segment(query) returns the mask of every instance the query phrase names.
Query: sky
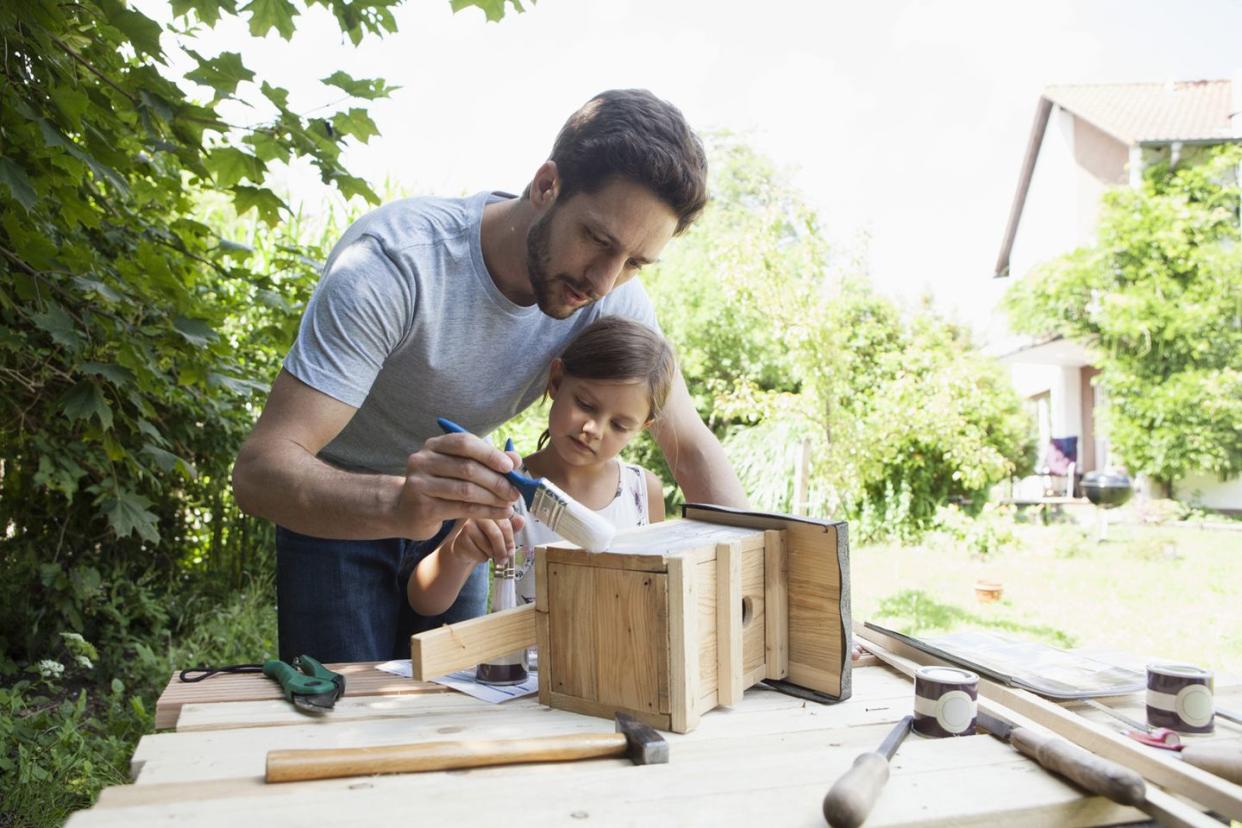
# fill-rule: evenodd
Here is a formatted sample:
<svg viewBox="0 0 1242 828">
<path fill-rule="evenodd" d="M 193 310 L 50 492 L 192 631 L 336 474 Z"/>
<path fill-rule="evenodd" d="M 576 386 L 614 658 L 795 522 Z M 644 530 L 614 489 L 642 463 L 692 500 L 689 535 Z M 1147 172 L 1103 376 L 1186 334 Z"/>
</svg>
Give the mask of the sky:
<svg viewBox="0 0 1242 828">
<path fill-rule="evenodd" d="M 1007 281 L 991 278 L 1038 98 L 1045 85 L 1231 78 L 1242 69 L 1242 0 L 1107 0 L 839 2 L 835 0 L 542 0 L 491 24 L 477 8 L 452 14 L 448 0 L 409 0 L 396 11 L 399 33 L 352 46 L 326 11 L 316 8 L 300 16 L 293 40 L 250 38 L 243 21 L 225 19 L 193 44 L 205 56 L 236 50 L 260 78 L 290 89 L 292 109 L 303 113 L 339 102 L 340 91 L 317 82 L 339 68 L 356 77 L 381 77 L 402 89 L 369 109 L 382 135 L 345 153 L 346 167 L 377 185 L 389 179 L 404 194 L 460 195 L 488 188 L 519 192 L 545 157 L 564 118 L 596 93 L 610 87 L 644 87 L 677 105 L 698 132 L 726 129 L 742 135 L 772 160 L 818 214 L 839 255 L 863 258 L 877 290 L 906 303 L 929 293 L 939 310 L 983 332 Z M 273 183 L 313 213 L 330 199 L 310 169 L 295 169 L 280 174 Z M 165 3 L 147 0 L 136 4 L 151 16 L 167 19 Z M 237 108 L 229 120 L 256 123 L 264 112 Z M 256 87 L 242 85 L 240 96 L 261 101 Z"/>
</svg>

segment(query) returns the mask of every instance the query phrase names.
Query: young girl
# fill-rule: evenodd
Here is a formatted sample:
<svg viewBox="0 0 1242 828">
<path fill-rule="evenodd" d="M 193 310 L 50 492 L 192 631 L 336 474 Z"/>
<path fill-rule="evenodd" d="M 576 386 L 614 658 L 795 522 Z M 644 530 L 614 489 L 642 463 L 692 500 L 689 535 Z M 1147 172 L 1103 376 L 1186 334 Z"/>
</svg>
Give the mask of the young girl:
<svg viewBox="0 0 1242 828">
<path fill-rule="evenodd" d="M 520 471 L 532 477 L 545 477 L 583 505 L 595 510 L 622 530 L 665 519 L 661 481 L 650 471 L 617 459 L 624 446 L 659 418 L 677 368 L 672 348 L 662 336 L 640 323 L 614 316 L 604 316 L 583 330 L 550 365 L 547 393 L 552 401 L 547 431 L 540 438 L 537 451 L 526 458 Z M 503 526 L 491 521 L 463 521 L 440 547 L 418 563 L 407 584 L 407 597 L 413 609 L 424 616 L 444 612 L 453 602 L 473 569 L 490 557 L 504 560 L 520 546 L 530 561 L 535 547 L 561 539 L 544 524 L 530 516 L 519 498 L 510 537 Z M 517 588 L 522 601 L 534 600 L 533 573 L 528 570 Z"/>
</svg>

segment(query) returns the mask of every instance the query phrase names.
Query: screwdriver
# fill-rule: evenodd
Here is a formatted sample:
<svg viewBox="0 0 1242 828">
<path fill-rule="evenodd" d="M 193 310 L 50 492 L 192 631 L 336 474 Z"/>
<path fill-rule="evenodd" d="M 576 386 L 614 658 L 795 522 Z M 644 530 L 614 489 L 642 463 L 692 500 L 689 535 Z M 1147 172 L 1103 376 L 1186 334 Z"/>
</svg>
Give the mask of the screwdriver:
<svg viewBox="0 0 1242 828">
<path fill-rule="evenodd" d="M 908 715 L 901 719 L 888 734 L 876 751 L 860 754 L 855 760 L 851 768 L 837 780 L 824 798 L 822 808 L 825 819 L 832 828 L 856 828 L 865 821 L 889 777 L 889 761 L 910 730 L 913 722 L 913 715 Z"/>
</svg>

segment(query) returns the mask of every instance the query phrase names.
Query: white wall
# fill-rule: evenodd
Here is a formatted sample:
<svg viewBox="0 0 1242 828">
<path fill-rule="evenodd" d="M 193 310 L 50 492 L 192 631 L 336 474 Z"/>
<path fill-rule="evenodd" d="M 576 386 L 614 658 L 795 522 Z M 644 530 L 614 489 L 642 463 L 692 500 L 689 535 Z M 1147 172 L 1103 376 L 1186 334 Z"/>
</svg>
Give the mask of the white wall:
<svg viewBox="0 0 1242 828">
<path fill-rule="evenodd" d="M 1173 485 L 1173 495 L 1176 499 L 1194 506 L 1216 509 L 1242 510 L 1242 478 L 1236 478 L 1222 483 L 1218 476 L 1210 474 L 1195 474 L 1178 481 Z"/>
</svg>

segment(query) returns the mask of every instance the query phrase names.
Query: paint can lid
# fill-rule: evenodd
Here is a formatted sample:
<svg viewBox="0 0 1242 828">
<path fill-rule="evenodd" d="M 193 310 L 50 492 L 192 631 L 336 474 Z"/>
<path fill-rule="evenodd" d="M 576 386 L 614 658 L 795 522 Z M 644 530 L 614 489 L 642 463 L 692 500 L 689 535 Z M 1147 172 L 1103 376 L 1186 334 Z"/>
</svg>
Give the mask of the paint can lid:
<svg viewBox="0 0 1242 828">
<path fill-rule="evenodd" d="M 1211 671 L 1193 665 L 1170 663 L 1153 663 L 1147 665 L 1148 672 L 1153 674 L 1178 678 L 1210 679 L 1212 675 Z"/>
<path fill-rule="evenodd" d="M 937 665 L 919 667 L 915 674 L 916 678 L 937 683 L 959 685 L 977 684 L 978 676 L 973 672 L 958 668 Z"/>
</svg>

